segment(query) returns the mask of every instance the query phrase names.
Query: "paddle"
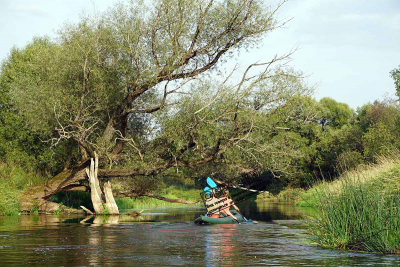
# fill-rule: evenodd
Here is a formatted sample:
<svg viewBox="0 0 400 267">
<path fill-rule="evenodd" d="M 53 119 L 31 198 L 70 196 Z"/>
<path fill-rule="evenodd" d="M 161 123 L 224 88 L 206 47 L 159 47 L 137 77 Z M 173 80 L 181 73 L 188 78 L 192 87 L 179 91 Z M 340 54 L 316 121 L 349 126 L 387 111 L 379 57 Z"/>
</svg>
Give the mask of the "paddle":
<svg viewBox="0 0 400 267">
<path fill-rule="evenodd" d="M 207 184 L 212 188 L 217 188 L 217 184 L 209 177 L 207 179 Z"/>
<path fill-rule="evenodd" d="M 253 220 L 249 220 L 244 217 L 243 214 L 242 214 L 238 211 L 237 211 L 242 217 L 245 221 L 246 222 L 250 222 Z"/>
</svg>

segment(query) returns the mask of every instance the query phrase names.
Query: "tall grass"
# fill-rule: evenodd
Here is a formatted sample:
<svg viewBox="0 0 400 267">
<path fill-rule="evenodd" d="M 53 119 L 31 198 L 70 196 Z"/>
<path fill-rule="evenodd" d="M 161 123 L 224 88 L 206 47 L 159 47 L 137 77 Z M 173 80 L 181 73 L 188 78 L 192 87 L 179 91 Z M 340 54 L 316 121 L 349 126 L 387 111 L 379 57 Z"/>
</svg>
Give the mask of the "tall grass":
<svg viewBox="0 0 400 267">
<path fill-rule="evenodd" d="M 47 177 L 43 177 L 40 173 L 26 170 L 13 163 L 0 162 L 0 215 L 15 215 L 19 213 L 20 209 L 20 200 L 25 189 L 38 185 L 43 184 Z M 193 185 L 176 185 L 172 186 L 166 186 L 155 193 L 171 199 L 177 199 L 189 201 L 194 201 L 200 199 L 200 193 L 202 190 L 195 189 Z M 90 197 L 90 193 L 75 191 L 68 191 L 66 192 L 61 192 L 51 197 L 50 200 L 74 208 L 78 208 L 82 205 L 92 210 L 92 205 Z M 140 208 L 152 206 L 179 206 L 184 205 L 179 203 L 171 203 L 147 197 L 139 197 L 134 199 L 128 198 L 117 198 L 116 201 L 119 209 L 127 209 Z"/>
<path fill-rule="evenodd" d="M 151 206 L 181 206 L 185 204 L 180 203 L 172 203 L 159 200 L 154 198 L 146 197 L 139 197 L 137 198 L 117 198 L 116 202 L 119 209 L 124 209 L 145 208 Z M 188 201 L 195 201 L 200 199 L 200 192 L 203 190 L 194 189 L 193 187 L 183 186 L 169 186 L 156 193 L 167 198 L 174 199 L 178 199 Z"/>
<path fill-rule="evenodd" d="M 0 215 L 14 215 L 18 214 L 20 207 L 19 199 L 20 193 L 19 191 L 9 187 L 9 186 L 3 184 L 0 188 Z"/>
<path fill-rule="evenodd" d="M 49 200 L 53 201 L 57 203 L 61 203 L 65 206 L 79 209 L 79 206 L 82 205 L 91 210 L 93 210 L 93 206 L 91 200 L 90 193 L 86 192 L 74 191 L 67 191 L 65 192 L 60 192 L 57 194 L 50 197 Z M 138 197 L 136 198 L 116 198 L 116 204 L 120 210 L 129 209 L 139 209 L 148 207 L 161 206 L 180 206 L 185 205 L 180 203 L 172 203 L 159 200 L 154 198 L 146 197 Z M 194 189 L 190 187 L 186 186 L 169 186 L 156 193 L 167 198 L 184 200 L 189 201 L 194 201 L 199 199 L 201 190 Z"/>
<path fill-rule="evenodd" d="M 34 172 L 30 172 L 25 170 L 21 167 L 19 167 L 12 163 L 8 163 L 0 162 L 0 215 L 14 215 L 19 213 L 20 207 L 20 200 L 22 192 L 27 188 L 40 184 L 44 179 L 40 174 Z"/>
<path fill-rule="evenodd" d="M 381 160 L 380 164 L 373 166 L 364 166 L 364 170 L 360 169 L 343 174 L 340 179 L 332 183 L 323 183 L 311 189 L 306 197 L 318 210 L 317 221 L 312 223 L 310 227 L 314 237 L 314 241 L 324 247 L 361 251 L 385 253 L 395 253 L 400 252 L 400 195 L 399 191 L 400 171 L 400 160 L 396 158 Z"/>
</svg>

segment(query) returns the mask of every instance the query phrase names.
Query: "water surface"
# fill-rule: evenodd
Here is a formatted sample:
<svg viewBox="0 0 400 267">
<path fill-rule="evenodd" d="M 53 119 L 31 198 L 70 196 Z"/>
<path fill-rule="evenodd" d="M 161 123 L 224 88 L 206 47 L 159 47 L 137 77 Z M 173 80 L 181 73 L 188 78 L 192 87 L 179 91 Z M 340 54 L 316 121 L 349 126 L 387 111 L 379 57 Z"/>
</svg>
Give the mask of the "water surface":
<svg viewBox="0 0 400 267">
<path fill-rule="evenodd" d="M 259 222 L 242 224 L 198 226 L 193 223 L 194 219 L 205 212 L 201 206 L 166 207 L 148 207 L 140 217 L 131 216 L 128 210 L 124 215 L 104 217 L 82 217 L 70 215 L 25 215 L 6 217 L 0 217 L 0 266 L 345 266 L 400 266 L 400 257 L 396 255 L 367 254 L 324 249 L 310 243 L 305 223 L 310 223 L 302 219 L 302 215 L 311 211 L 297 209 L 292 205 L 269 203 L 244 203 L 238 204 L 245 216 Z"/>
</svg>

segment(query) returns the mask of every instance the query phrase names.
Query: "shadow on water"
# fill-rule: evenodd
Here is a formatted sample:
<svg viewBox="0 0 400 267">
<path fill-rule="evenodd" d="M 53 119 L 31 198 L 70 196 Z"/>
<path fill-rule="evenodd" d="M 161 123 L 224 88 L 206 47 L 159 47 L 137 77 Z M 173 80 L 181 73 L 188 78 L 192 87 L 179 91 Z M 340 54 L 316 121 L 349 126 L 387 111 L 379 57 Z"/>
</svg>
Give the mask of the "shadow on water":
<svg viewBox="0 0 400 267">
<path fill-rule="evenodd" d="M 59 215 L 25 215 L 6 217 L 0 217 L 0 266 L 29 266 L 33 265 L 50 266 L 166 266 L 336 266 L 344 265 L 361 266 L 395 266 L 398 260 L 398 256 L 355 253 L 322 249 L 310 243 L 305 225 L 310 222 L 303 219 L 313 210 L 299 209 L 292 205 L 263 202 L 259 203 L 238 203 L 246 217 L 258 221 L 258 223 L 198 226 L 193 223 L 194 219 L 205 212 L 201 206 L 162 208 L 152 207 L 144 210 L 141 216 L 135 216 L 128 210 L 121 216 L 80 216 L 63 214 Z"/>
</svg>

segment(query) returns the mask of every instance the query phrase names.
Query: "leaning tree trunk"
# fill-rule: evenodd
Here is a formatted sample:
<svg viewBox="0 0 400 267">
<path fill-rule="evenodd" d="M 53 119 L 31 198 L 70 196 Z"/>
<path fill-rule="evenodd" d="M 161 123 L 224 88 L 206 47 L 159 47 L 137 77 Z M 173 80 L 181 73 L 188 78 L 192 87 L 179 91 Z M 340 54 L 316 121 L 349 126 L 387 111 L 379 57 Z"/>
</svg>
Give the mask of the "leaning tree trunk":
<svg viewBox="0 0 400 267">
<path fill-rule="evenodd" d="M 65 192 L 70 190 L 91 192 L 91 196 L 94 207 L 100 207 L 95 209 L 95 213 L 106 213 L 103 207 L 106 207 L 109 214 L 119 214 L 119 212 L 112 193 L 110 182 L 105 183 L 104 190 L 104 194 L 100 189 L 100 184 L 97 175 L 99 171 L 98 166 L 98 159 L 96 155 L 94 162 L 93 159 L 91 159 L 81 163 L 72 169 L 65 170 L 46 182 L 47 183 L 26 190 L 21 197 L 21 211 L 30 211 L 37 208 L 40 212 L 53 212 L 60 208 L 60 205 L 49 200 L 51 196 L 60 192 Z M 80 212 L 83 213 L 83 210 L 79 210 L 70 208 L 68 212 L 76 213 Z M 82 184 L 89 179 L 90 184 L 91 183 L 89 187 Z M 69 199 L 68 202 L 80 201 L 76 199 Z"/>
<path fill-rule="evenodd" d="M 90 168 L 86 168 L 86 172 L 89 179 L 89 184 L 91 191 L 91 198 L 93 205 L 94 210 L 96 214 L 119 214 L 119 211 L 112 193 L 111 183 L 109 181 L 104 184 L 104 194 L 101 190 L 100 185 L 97 174 L 98 174 L 98 158 L 96 155 L 95 160 L 91 159 Z"/>
<path fill-rule="evenodd" d="M 118 208 L 115 202 L 110 182 L 104 184 L 103 192 L 101 191 L 98 177 L 103 178 L 133 177 L 136 176 L 149 176 L 168 168 L 163 164 L 158 165 L 153 168 L 147 169 L 142 168 L 126 169 L 99 169 L 99 159 L 95 154 L 95 159 L 89 159 L 82 162 L 73 168 L 65 170 L 54 177 L 48 180 L 43 184 L 26 190 L 21 197 L 21 211 L 31 211 L 36 208 L 42 212 L 53 212 L 60 208 L 59 204 L 49 201 L 50 197 L 58 193 L 70 190 L 91 192 L 92 203 L 95 208 L 95 213 L 105 213 L 105 206 L 108 214 L 119 214 Z M 130 197 L 147 196 L 169 202 L 175 202 L 187 204 L 192 204 L 197 202 L 191 202 L 175 199 L 170 199 L 147 192 L 142 192 L 138 193 L 136 190 L 132 190 L 127 193 L 118 194 L 119 197 Z M 69 208 L 68 212 L 76 213 L 85 211 Z M 89 177 L 90 186 L 84 185 Z M 76 201 L 80 201 L 77 199 L 70 199 L 69 202 Z M 85 212 L 90 213 L 86 208 Z M 100 158 L 100 163 L 103 161 Z"/>
<path fill-rule="evenodd" d="M 86 161 L 87 162 L 83 162 L 76 167 L 72 169 L 65 170 L 60 173 L 51 179 L 47 180 L 44 184 L 31 188 L 25 191 L 21 197 L 21 211 L 30 211 L 35 208 L 42 212 L 53 212 L 59 208 L 59 204 L 49 201 L 49 199 L 52 195 L 70 190 L 89 191 L 90 188 L 81 184 L 83 182 L 87 179 L 85 168 L 91 163 Z M 71 208 L 70 212 L 84 212 L 79 210 L 72 210 Z M 69 202 L 78 200 L 70 199 Z"/>
</svg>

